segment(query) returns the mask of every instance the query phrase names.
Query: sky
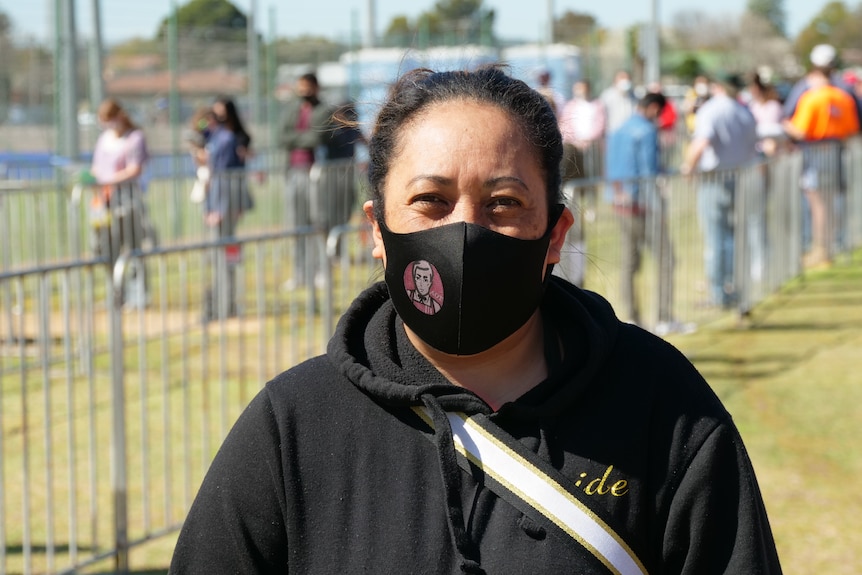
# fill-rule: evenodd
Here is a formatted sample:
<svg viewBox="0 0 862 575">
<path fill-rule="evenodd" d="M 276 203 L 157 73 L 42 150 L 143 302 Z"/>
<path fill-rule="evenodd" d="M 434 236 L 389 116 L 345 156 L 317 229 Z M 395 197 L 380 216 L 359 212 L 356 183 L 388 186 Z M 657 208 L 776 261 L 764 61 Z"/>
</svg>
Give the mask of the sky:
<svg viewBox="0 0 862 575">
<path fill-rule="evenodd" d="M 541 41 L 547 26 L 549 6 L 557 17 L 568 10 L 592 14 L 601 27 L 622 28 L 651 19 L 651 0 L 600 0 L 592 2 L 581 0 L 484 0 L 484 5 L 496 9 L 495 32 L 502 38 Z M 360 34 L 367 28 L 367 6 L 371 0 L 233 0 L 235 5 L 246 12 L 254 2 L 258 12 L 258 31 L 268 37 L 271 31 L 268 16 L 275 12 L 275 33 L 279 36 L 295 37 L 304 34 L 348 38 L 355 24 Z M 182 5 L 183 0 L 101 0 L 101 16 L 104 39 L 109 45 L 135 37 L 152 37 L 161 21 L 175 4 Z M 45 40 L 50 38 L 54 0 L 0 0 L 0 10 L 11 17 L 16 35 Z M 679 11 L 696 10 L 713 15 L 742 14 L 748 0 L 724 0 L 707 4 L 698 0 L 652 0 L 658 2 L 659 21 L 668 25 Z M 378 34 L 382 32 L 394 15 L 413 17 L 434 6 L 434 0 L 375 0 L 376 28 Z M 793 37 L 824 7 L 829 0 L 784 0 L 788 31 Z M 93 0 L 76 0 L 79 32 L 83 38 L 91 34 L 91 7 Z"/>
</svg>

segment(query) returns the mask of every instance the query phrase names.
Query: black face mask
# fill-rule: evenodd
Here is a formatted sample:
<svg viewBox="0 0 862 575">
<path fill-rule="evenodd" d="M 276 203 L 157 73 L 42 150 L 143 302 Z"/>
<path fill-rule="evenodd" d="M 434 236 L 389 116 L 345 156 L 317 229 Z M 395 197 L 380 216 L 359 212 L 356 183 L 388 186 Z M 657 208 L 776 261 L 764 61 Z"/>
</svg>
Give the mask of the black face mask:
<svg viewBox="0 0 862 575">
<path fill-rule="evenodd" d="M 540 304 L 551 269 L 545 269 L 545 260 L 552 230 L 562 213 L 563 205 L 552 206 L 548 229 L 543 237 L 533 240 L 523 240 L 495 232 L 475 224 L 461 222 L 412 233 L 400 234 L 392 232 L 381 222 L 380 227 L 387 258 L 385 278 L 395 309 L 404 323 L 425 342 L 442 352 L 459 355 L 472 355 L 489 349 L 509 336 L 526 323 Z"/>
</svg>

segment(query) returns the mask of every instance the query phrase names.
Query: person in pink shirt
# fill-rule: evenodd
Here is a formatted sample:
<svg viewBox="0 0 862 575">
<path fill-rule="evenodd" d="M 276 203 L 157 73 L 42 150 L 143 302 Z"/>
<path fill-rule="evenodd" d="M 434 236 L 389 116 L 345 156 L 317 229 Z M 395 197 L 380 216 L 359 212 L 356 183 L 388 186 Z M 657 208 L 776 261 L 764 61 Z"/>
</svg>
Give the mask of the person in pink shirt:
<svg viewBox="0 0 862 575">
<path fill-rule="evenodd" d="M 751 97 L 748 107 L 755 119 L 758 139 L 758 150 L 770 157 L 776 152 L 779 141 L 785 139 L 782 124 L 783 110 L 776 89 L 764 81 L 759 74 L 755 73 L 752 77 L 748 90 Z"/>
<path fill-rule="evenodd" d="M 588 205 L 587 194 L 595 199 L 595 186 L 574 185 L 578 179 L 599 177 L 603 172 L 603 143 L 607 122 L 607 114 L 604 104 L 597 98 L 592 97 L 590 83 L 586 80 L 579 80 L 573 84 L 573 98 L 564 105 L 558 116 L 558 122 L 564 145 L 562 163 L 564 194 L 568 202 L 576 202 L 581 209 L 577 210 L 579 215 L 567 239 L 566 255 L 557 267 L 556 273 L 576 285 L 583 285 L 586 267 L 584 228 L 584 220 L 591 221 L 595 218 L 595 210 Z"/>
<path fill-rule="evenodd" d="M 603 165 L 599 157 L 600 143 L 606 129 L 606 112 L 600 100 L 592 98 L 590 83 L 586 80 L 579 80 L 573 86 L 573 98 L 565 104 L 559 116 L 559 124 L 564 144 L 564 155 L 563 164 L 564 181 L 581 178 L 599 176 L 599 171 L 592 168 Z"/>
<path fill-rule="evenodd" d="M 153 241 L 152 227 L 148 220 L 140 181 L 148 156 L 146 142 L 143 132 L 130 118 L 128 114 L 115 99 L 105 99 L 98 109 L 98 118 L 103 130 L 96 142 L 90 171 L 97 184 L 97 189 L 92 201 L 94 205 L 101 205 L 111 217 L 94 228 L 94 247 L 98 256 L 105 258 L 112 269 L 121 254 L 144 246 L 146 240 Z M 143 264 L 132 265 L 131 280 L 124 287 L 123 304 L 130 307 L 144 307 L 146 303 L 146 285 Z"/>
</svg>

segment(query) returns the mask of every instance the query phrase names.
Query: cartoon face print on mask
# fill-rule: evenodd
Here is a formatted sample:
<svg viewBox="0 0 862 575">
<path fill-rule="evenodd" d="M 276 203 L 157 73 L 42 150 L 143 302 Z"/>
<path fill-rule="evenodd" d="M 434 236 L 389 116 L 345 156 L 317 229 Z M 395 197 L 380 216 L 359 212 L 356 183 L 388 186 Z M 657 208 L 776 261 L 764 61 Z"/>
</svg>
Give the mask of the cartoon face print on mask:
<svg viewBox="0 0 862 575">
<path fill-rule="evenodd" d="M 408 265 L 404 272 L 404 285 L 407 294 L 416 309 L 428 315 L 433 315 L 440 311 L 443 300 L 443 284 L 435 267 L 426 260 L 417 260 Z"/>
</svg>

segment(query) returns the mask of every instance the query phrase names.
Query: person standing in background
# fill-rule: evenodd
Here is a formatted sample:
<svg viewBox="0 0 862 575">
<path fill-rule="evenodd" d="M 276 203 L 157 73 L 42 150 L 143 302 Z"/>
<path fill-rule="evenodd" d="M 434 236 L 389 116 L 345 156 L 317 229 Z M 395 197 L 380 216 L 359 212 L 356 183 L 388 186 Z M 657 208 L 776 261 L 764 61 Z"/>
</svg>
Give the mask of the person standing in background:
<svg viewBox="0 0 862 575">
<path fill-rule="evenodd" d="M 607 177 L 611 184 L 607 189 L 620 224 L 621 236 L 621 287 L 622 317 L 637 325 L 643 325 L 639 298 L 635 292 L 635 278 L 641 267 L 643 246 L 648 246 L 653 254 L 659 268 L 658 301 L 658 322 L 655 327 L 656 334 L 663 335 L 683 329 L 672 317 L 674 257 L 666 222 L 666 205 L 657 186 L 657 177 L 660 172 L 659 136 L 658 121 L 668 101 L 661 93 L 649 92 L 639 102 L 635 113 L 616 131 L 609 135 Z"/>
<path fill-rule="evenodd" d="M 710 97 L 710 83 L 708 78 L 703 75 L 698 75 L 694 80 L 692 86 L 686 92 L 681 108 L 685 118 L 686 127 L 689 133 L 694 133 L 695 118 L 696 114 L 702 105 L 706 103 Z"/>
<path fill-rule="evenodd" d="M 782 126 L 782 107 L 775 88 L 763 80 L 759 74 L 755 73 L 751 78 L 748 88 L 751 98 L 748 107 L 755 119 L 758 139 L 758 150 L 767 156 L 773 156 L 777 150 L 779 141 L 783 139 L 784 133 Z"/>
<path fill-rule="evenodd" d="M 828 68 L 814 67 L 806 77 L 808 88 L 800 97 L 793 115 L 784 125 L 786 133 L 803 144 L 803 165 L 802 186 L 809 206 L 811 217 L 811 248 L 803 259 L 803 265 L 810 267 L 829 265 L 831 261 L 831 247 L 835 225 L 834 210 L 836 201 L 842 192 L 842 141 L 859 132 L 860 125 L 855 101 L 846 91 L 831 84 Z M 835 143 L 830 147 L 819 145 L 829 142 Z"/>
<path fill-rule="evenodd" d="M 737 76 L 731 75 L 710 83 L 711 96 L 700 108 L 696 114 L 694 135 L 680 169 L 681 174 L 687 175 L 696 171 L 711 174 L 700 179 L 698 191 L 698 212 L 704 234 L 704 260 L 710 291 L 710 303 L 727 309 L 738 301 L 737 287 L 734 268 L 737 175 L 732 171 L 752 163 L 757 155 L 756 123 L 750 111 L 735 99 L 742 82 Z"/>
<path fill-rule="evenodd" d="M 613 84 L 602 92 L 600 99 L 606 110 L 606 129 L 608 133 L 614 132 L 634 113 L 637 102 L 633 92 L 633 87 L 630 75 L 626 70 L 619 70 L 615 75 Z"/>
<path fill-rule="evenodd" d="M 99 205 L 107 216 L 102 225 L 94 227 L 94 241 L 97 254 L 106 259 L 112 269 L 121 254 L 144 247 L 146 239 L 154 243 L 154 234 L 148 219 L 140 181 L 148 156 L 146 141 L 143 131 L 134 123 L 119 102 L 109 98 L 102 102 L 98 110 L 98 120 L 104 129 L 96 142 L 90 171 L 98 187 L 92 202 Z M 123 285 L 123 305 L 130 308 L 144 308 L 147 302 L 147 287 L 145 266 L 137 260 L 133 265 L 130 273 L 131 279 Z"/>
<path fill-rule="evenodd" d="M 220 95 L 214 102 L 212 110 L 216 125 L 209 135 L 201 160 L 208 166 L 210 173 L 209 189 L 203 202 L 205 223 L 212 232 L 213 239 L 224 241 L 235 236 L 241 215 L 253 208 L 253 200 L 249 190 L 245 172 L 246 159 L 251 156 L 251 137 L 245 129 L 234 103 L 231 99 Z M 238 315 L 236 269 L 241 259 L 239 245 L 226 243 L 217 253 L 213 285 L 205 294 L 204 321 Z"/>
<path fill-rule="evenodd" d="M 592 95 L 590 82 L 584 79 L 574 83 L 572 87 L 572 99 L 566 103 L 558 115 L 558 122 L 563 140 L 564 151 L 562 163 L 563 191 L 566 200 L 571 205 L 577 205 L 575 222 L 566 239 L 567 244 L 560 263 L 553 272 L 579 286 L 584 285 L 587 264 L 585 253 L 586 247 L 584 230 L 586 222 L 595 220 L 595 185 L 579 185 L 578 180 L 600 177 L 603 169 L 603 139 L 606 123 L 606 115 L 604 105 Z"/>
<path fill-rule="evenodd" d="M 320 99 L 320 87 L 315 73 L 305 73 L 296 81 L 295 96 L 286 103 L 283 111 L 279 143 L 287 154 L 286 195 L 286 222 L 289 228 L 295 229 L 313 225 L 310 192 L 310 171 L 313 164 L 325 160 L 322 156 L 331 137 L 331 121 L 334 110 Z M 306 239 L 301 237 L 296 240 L 293 261 L 293 275 L 284 286 L 290 290 L 313 281 L 314 273 L 307 274 L 306 258 L 310 256 L 312 269 L 317 269 L 314 250 L 306 250 Z"/>
<path fill-rule="evenodd" d="M 562 111 L 565 104 L 565 97 L 554 88 L 551 83 L 552 76 L 550 70 L 543 68 L 537 72 L 537 79 L 538 85 L 536 89 L 550 104 L 553 111 L 558 117 Z"/>
<path fill-rule="evenodd" d="M 853 98 L 857 118 L 862 124 L 862 103 L 853 87 L 846 83 L 842 74 L 837 71 L 838 59 L 839 55 L 836 49 L 830 44 L 818 44 L 810 51 L 809 60 L 813 69 L 821 69 L 825 74 L 829 84 L 844 91 Z M 806 74 L 792 88 L 784 102 L 783 108 L 784 114 L 784 119 L 790 119 L 794 115 L 799 101 L 803 94 L 811 88 L 810 76 Z"/>
<path fill-rule="evenodd" d="M 559 115 L 559 125 L 563 138 L 564 145 L 563 174 L 564 182 L 576 179 L 599 176 L 601 161 L 597 157 L 601 139 L 605 134 L 606 114 L 603 104 L 591 95 L 591 83 L 587 80 L 579 80 L 573 84 L 572 90 L 573 98 L 566 103 Z"/>
</svg>

